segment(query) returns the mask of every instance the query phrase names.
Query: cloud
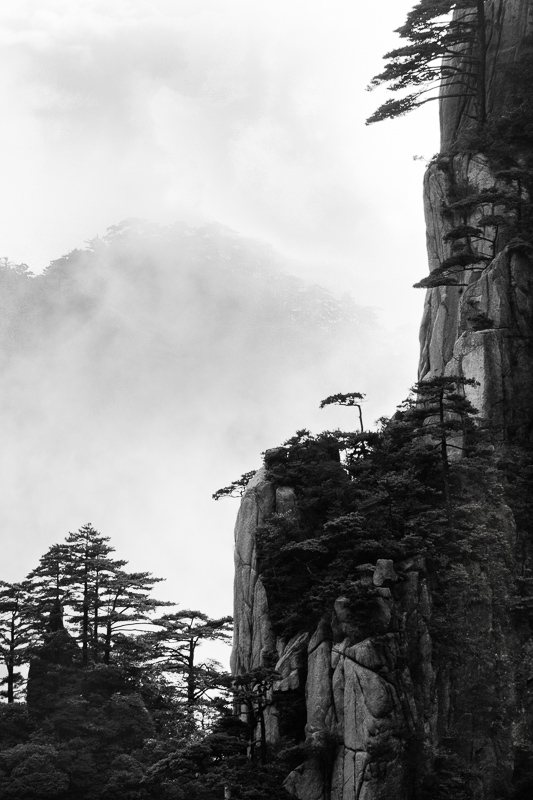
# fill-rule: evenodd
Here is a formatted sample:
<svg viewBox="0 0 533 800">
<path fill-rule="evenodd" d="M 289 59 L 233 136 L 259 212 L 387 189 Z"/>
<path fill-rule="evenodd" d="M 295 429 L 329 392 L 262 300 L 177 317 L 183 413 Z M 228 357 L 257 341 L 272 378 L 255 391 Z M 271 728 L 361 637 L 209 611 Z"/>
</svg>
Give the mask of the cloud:
<svg viewBox="0 0 533 800">
<path fill-rule="evenodd" d="M 350 363 L 356 347 L 364 354 L 375 325 L 367 311 L 286 274 L 288 263 L 269 248 L 218 227 L 156 226 L 129 223 L 114 229 L 107 238 L 54 263 L 44 276 L 31 279 L 0 269 L 3 310 L 0 326 L 1 375 L 0 410 L 5 432 L 0 462 L 3 489 L 0 524 L 10 542 L 18 541 L 2 577 L 20 579 L 47 547 L 89 520 L 103 531 L 135 566 L 168 576 L 172 596 L 193 604 L 230 605 L 232 519 L 237 505 L 214 508 L 210 494 L 244 472 L 259 466 L 261 450 L 279 443 L 304 424 L 328 424 L 317 409 L 321 396 L 337 389 L 337 375 Z M 371 360 L 360 354 L 359 369 L 371 386 L 376 377 Z M 198 582 L 198 572 L 209 575 L 206 585 Z"/>
<path fill-rule="evenodd" d="M 383 202 L 381 176 L 386 173 L 394 200 L 395 170 L 400 181 L 413 163 L 392 162 L 385 136 L 364 129 L 363 121 L 376 102 L 362 90 L 380 62 L 377 21 L 389 12 L 392 25 L 402 20 L 402 9 L 392 0 L 379 4 L 379 10 L 356 7 L 350 0 L 291 2 L 252 0 L 214 0 L 170 2 L 163 0 L 102 3 L 97 0 L 74 4 L 65 0 L 6 0 L 0 11 L 4 68 L 0 94 L 10 113 L 0 133 L 0 165 L 12 189 L 0 210 L 6 223 L 3 238 L 9 255 L 35 263 L 40 254 L 53 257 L 124 216 L 143 216 L 164 221 L 216 219 L 244 232 L 270 240 L 308 263 L 327 259 L 342 279 L 355 250 L 367 247 L 369 214 Z M 22 223 L 29 207 L 32 219 L 30 229 Z"/>
<path fill-rule="evenodd" d="M 216 220 L 247 235 L 268 241 L 290 257 L 290 269 L 301 277 L 352 293 L 358 303 L 378 307 L 383 326 L 365 340 L 330 342 L 326 373 L 315 368 L 315 355 L 310 345 L 300 370 L 289 371 L 276 362 L 268 366 L 281 403 L 274 412 L 265 400 L 267 387 L 245 380 L 256 367 L 255 339 L 246 333 L 229 341 L 242 367 L 234 416 L 225 416 L 218 433 L 211 405 L 189 403 L 183 418 L 174 399 L 184 390 L 175 382 L 190 362 L 172 364 L 173 342 L 186 339 L 198 302 L 172 316 L 172 293 L 155 290 L 161 305 L 144 312 L 129 294 L 129 282 L 106 282 L 105 315 L 99 339 L 88 339 L 79 324 L 68 328 L 68 348 L 48 349 L 39 360 L 20 358 L 6 400 L 20 425 L 20 444 L 2 453 L 4 473 L 20 487 L 26 479 L 33 489 L 9 507 L 10 521 L 47 540 L 89 519 L 119 530 L 126 555 L 129 531 L 161 531 L 156 545 L 165 561 L 194 560 L 198 542 L 189 531 L 193 506 L 205 503 L 185 487 L 191 473 L 206 492 L 205 529 L 199 533 L 204 548 L 229 554 L 235 506 L 211 509 L 208 493 L 240 471 L 254 466 L 249 458 L 302 425 L 344 427 L 343 419 L 323 421 L 315 407 L 320 397 L 338 391 L 361 390 L 378 399 L 367 411 L 370 422 L 403 397 L 415 371 L 417 329 L 422 299 L 408 288 L 425 270 L 421 201 L 421 166 L 411 156 L 436 150 L 436 136 L 428 138 L 429 111 L 389 126 L 365 128 L 364 119 L 380 101 L 363 91 L 393 41 L 387 32 L 401 23 L 413 0 L 387 0 L 369 5 L 346 0 L 44 0 L 4 0 L 0 5 L 0 100 L 5 111 L 0 129 L 0 170 L 4 179 L 0 203 L 0 254 L 28 263 L 36 270 L 125 217 L 147 217 L 162 223 Z M 212 385 L 216 404 L 223 401 L 229 378 L 216 358 L 208 359 L 209 337 L 223 344 L 229 330 L 207 326 L 190 345 L 190 353 L 209 362 L 201 388 Z M 83 499 L 67 514 L 46 500 L 70 474 L 80 477 L 62 490 Z M 193 449 L 190 437 L 207 418 L 211 438 Z M 146 493 L 142 476 L 148 471 L 153 500 L 138 502 Z M 184 466 L 180 435 L 187 439 L 187 462 Z M 189 508 L 185 530 L 181 521 L 184 506 Z M 133 347 L 119 349 L 126 336 Z M 76 424 L 80 401 L 83 425 Z M 128 316 L 128 297 L 136 312 Z"/>
</svg>

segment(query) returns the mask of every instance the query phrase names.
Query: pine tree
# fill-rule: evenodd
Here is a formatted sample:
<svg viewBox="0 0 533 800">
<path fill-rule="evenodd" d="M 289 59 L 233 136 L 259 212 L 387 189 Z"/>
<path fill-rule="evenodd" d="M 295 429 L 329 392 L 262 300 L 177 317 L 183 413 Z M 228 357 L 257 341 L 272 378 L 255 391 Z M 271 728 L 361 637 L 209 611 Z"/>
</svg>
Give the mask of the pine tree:
<svg viewBox="0 0 533 800">
<path fill-rule="evenodd" d="M 150 595 L 155 584 L 165 579 L 155 577 L 149 572 L 129 572 L 119 569 L 107 577 L 102 587 L 100 621 L 104 629 L 103 640 L 103 663 L 110 664 L 113 644 L 117 637 L 142 631 L 152 620 L 151 614 L 158 608 L 167 605 L 175 605 L 171 602 L 155 600 Z"/>
<path fill-rule="evenodd" d="M 439 89 L 445 89 L 448 96 L 471 97 L 477 99 L 476 117 L 480 127 L 484 125 L 486 118 L 486 62 L 487 46 L 485 0 L 422 0 L 409 12 L 405 24 L 395 31 L 408 43 L 384 55 L 388 62 L 384 70 L 372 79 L 369 89 L 386 83 L 390 91 L 402 93 L 410 88 L 414 91 L 383 103 L 367 121 L 367 125 L 388 118 L 394 118 L 439 97 Z"/>
<path fill-rule="evenodd" d="M 187 705 L 188 713 L 192 716 L 209 693 L 219 685 L 220 666 L 211 660 L 203 661 L 198 659 L 198 649 L 203 642 L 228 642 L 231 638 L 232 618 L 228 616 L 216 619 L 212 618 L 198 610 L 183 610 L 172 614 L 167 614 L 155 620 L 154 624 L 161 626 L 162 630 L 158 635 L 159 649 L 162 661 L 159 663 L 163 670 L 177 676 L 179 683 L 178 693 Z"/>
<path fill-rule="evenodd" d="M 267 745 L 265 712 L 271 701 L 271 692 L 274 682 L 281 677 L 274 669 L 267 667 L 258 667 L 246 673 L 236 676 L 233 682 L 235 703 L 243 709 L 248 722 L 250 734 L 250 760 L 255 760 L 257 748 L 257 731 L 259 734 L 259 746 L 260 762 L 263 766 L 267 761 Z"/>
<path fill-rule="evenodd" d="M 361 405 L 360 401 L 364 399 L 365 395 L 358 392 L 351 392 L 349 393 L 338 393 L 327 397 L 320 402 L 320 407 L 321 409 L 329 405 L 335 405 L 352 407 L 357 408 L 359 417 L 360 432 L 363 433 L 364 429 Z"/>
<path fill-rule="evenodd" d="M 450 466 L 450 450 L 465 450 L 464 437 L 478 411 L 464 394 L 465 386 L 477 386 L 477 381 L 457 375 L 439 376 L 417 382 L 411 389 L 417 402 L 409 401 L 411 421 L 419 421 L 419 426 L 413 429 L 413 438 L 434 443 L 435 448 L 439 451 L 444 492 L 448 505 L 450 501 L 450 484 L 449 480 Z"/>
<path fill-rule="evenodd" d="M 71 582 L 71 596 L 69 602 L 74 612 L 70 618 L 70 622 L 79 625 L 83 666 L 88 665 L 90 653 L 94 660 L 98 660 L 100 609 L 102 602 L 101 595 L 106 582 L 126 562 L 113 560 L 109 556 L 115 549 L 108 544 L 110 538 L 103 536 L 88 523 L 75 532 L 69 534 L 66 540 L 69 550 L 68 576 Z"/>
<path fill-rule="evenodd" d="M 228 486 L 220 488 L 212 494 L 212 499 L 218 500 L 224 497 L 242 497 L 250 480 L 252 479 L 255 474 L 254 470 L 242 474 L 239 478 L 230 483 Z"/>
<path fill-rule="evenodd" d="M 0 580 L 0 654 L 6 669 L 6 676 L 2 682 L 6 688 L 2 693 L 6 698 L 8 703 L 13 703 L 16 698 L 18 689 L 24 682 L 22 674 L 16 669 L 28 661 L 30 648 L 35 642 L 35 621 L 33 605 L 30 599 L 28 582 L 16 583 L 10 583 Z"/>
<path fill-rule="evenodd" d="M 38 566 L 28 574 L 27 579 L 31 588 L 31 596 L 36 615 L 44 625 L 47 618 L 52 608 L 65 605 L 69 600 L 71 583 L 69 573 L 70 555 L 70 549 L 66 543 L 52 545 L 44 555 L 40 558 Z"/>
</svg>

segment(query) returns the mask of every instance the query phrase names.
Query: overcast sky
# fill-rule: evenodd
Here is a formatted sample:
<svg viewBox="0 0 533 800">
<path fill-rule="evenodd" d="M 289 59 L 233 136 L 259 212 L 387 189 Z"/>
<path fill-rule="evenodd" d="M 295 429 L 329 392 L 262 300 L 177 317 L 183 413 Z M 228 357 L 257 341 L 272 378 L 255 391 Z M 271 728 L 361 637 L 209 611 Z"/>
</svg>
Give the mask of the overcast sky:
<svg viewBox="0 0 533 800">
<path fill-rule="evenodd" d="M 375 337 L 374 372 L 384 375 L 373 410 L 384 414 L 403 398 L 416 375 L 417 333 L 424 297 L 410 286 L 426 272 L 422 201 L 423 164 L 438 148 L 437 108 L 433 103 L 406 119 L 365 127 L 364 120 L 384 98 L 364 90 L 370 79 L 381 67 L 381 55 L 396 43 L 392 31 L 402 23 L 414 0 L 382 0 L 374 4 L 351 0 L 33 0 L 4 0 L 0 3 L 1 97 L 0 154 L 0 253 L 39 272 L 51 261 L 126 217 L 141 217 L 164 223 L 215 221 L 274 247 L 300 277 L 352 296 L 358 304 L 374 308 L 379 322 Z M 231 531 L 236 505 L 206 512 L 217 558 L 197 575 L 191 573 L 190 560 L 180 573 L 178 549 L 144 567 L 166 575 L 185 605 L 203 602 L 198 582 L 214 585 L 203 604 L 209 611 L 225 613 L 231 606 Z M 72 506 L 62 516 L 60 496 L 50 499 L 58 527 L 71 518 Z M 339 374 L 338 390 L 363 389 L 354 377 Z M 204 502 L 194 495 L 194 503 L 183 512 L 193 537 L 195 507 Z M 16 531 L 16 507 L 8 515 L 13 527 L 5 535 L 18 542 L 23 531 Z M 138 540 L 149 521 L 150 503 L 132 536 Z M 163 527 L 172 514 L 170 494 L 168 518 L 159 506 L 157 523 Z M 114 478 L 99 478 L 107 497 Z M 68 532 L 50 531 L 50 543 Z M 206 505 L 214 485 L 204 490 Z M 366 363 L 373 344 L 366 341 Z M 98 527 L 98 513 L 89 516 Z"/>
</svg>

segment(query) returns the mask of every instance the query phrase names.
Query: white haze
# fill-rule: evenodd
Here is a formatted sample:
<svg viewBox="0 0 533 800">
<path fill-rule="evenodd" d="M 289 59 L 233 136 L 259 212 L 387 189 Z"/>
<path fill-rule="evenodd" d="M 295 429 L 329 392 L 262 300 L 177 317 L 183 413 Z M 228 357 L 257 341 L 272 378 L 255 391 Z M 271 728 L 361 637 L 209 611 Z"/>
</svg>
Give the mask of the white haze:
<svg viewBox="0 0 533 800">
<path fill-rule="evenodd" d="M 50 262 L 126 217 L 142 217 L 170 226 L 178 219 L 197 229 L 211 220 L 275 248 L 246 244 L 265 267 L 299 276 L 308 286 L 319 282 L 340 295 L 349 293 L 357 305 L 354 324 L 323 341 L 303 325 L 294 348 L 300 359 L 283 364 L 283 347 L 260 340 L 242 276 L 234 279 L 240 329 L 234 328 L 235 311 L 226 293 L 216 329 L 203 325 L 202 291 L 188 295 L 191 303 L 178 320 L 171 311 L 183 284 L 171 267 L 175 254 L 154 243 L 163 264 L 156 287 L 113 277 L 113 269 L 101 286 L 97 315 L 88 320 L 55 308 L 56 331 L 26 349 L 17 342 L 5 363 L 2 384 L 2 498 L 0 520 L 9 551 L 0 578 L 20 579 L 49 545 L 88 520 L 109 536 L 132 565 L 167 577 L 166 595 L 219 614 L 231 607 L 232 535 L 236 501 L 211 502 L 213 490 L 260 463 L 260 451 L 281 441 L 299 428 L 348 427 L 345 410 L 317 411 L 318 401 L 329 393 L 354 389 L 367 392 L 367 421 L 392 411 L 415 377 L 418 326 L 423 298 L 409 286 L 425 272 L 421 193 L 423 160 L 437 149 L 435 110 L 429 107 L 414 117 L 366 129 L 364 119 L 383 98 L 363 91 L 413 2 L 396 0 L 364 5 L 350 0 L 110 0 L 3 0 L 0 9 L 0 95 L 4 111 L 0 135 L 0 253 L 39 272 Z M 33 313 L 31 305 L 18 308 L 22 318 Z M 222 242 L 235 239 L 217 229 Z"/>
</svg>

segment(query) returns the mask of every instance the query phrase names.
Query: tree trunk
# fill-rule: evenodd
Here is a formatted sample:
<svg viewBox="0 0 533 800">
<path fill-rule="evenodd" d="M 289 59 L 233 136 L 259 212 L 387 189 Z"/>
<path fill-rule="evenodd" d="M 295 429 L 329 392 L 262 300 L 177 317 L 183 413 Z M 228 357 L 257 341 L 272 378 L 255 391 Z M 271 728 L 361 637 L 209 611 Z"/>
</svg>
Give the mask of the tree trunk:
<svg viewBox="0 0 533 800">
<path fill-rule="evenodd" d="M 267 760 L 266 743 L 266 729 L 264 713 L 264 707 L 260 700 L 258 708 L 258 712 L 260 732 L 260 760 L 262 765 L 266 764 Z"/>
<path fill-rule="evenodd" d="M 364 431 L 363 419 L 361 406 L 357 405 L 358 412 L 359 418 L 360 428 L 360 432 L 363 433 Z"/>
<path fill-rule="evenodd" d="M 193 714 L 195 703 L 196 685 L 194 661 L 195 653 L 195 645 L 193 640 L 189 640 L 189 649 L 187 661 L 187 673 L 186 677 L 187 687 L 187 708 L 189 716 Z"/>
<path fill-rule="evenodd" d="M 7 703 L 14 703 L 14 676 L 15 654 L 15 616 L 13 612 L 11 617 L 10 626 L 10 633 L 9 654 L 6 665 L 7 669 Z"/>
<path fill-rule="evenodd" d="M 112 634 L 112 625 L 111 620 L 108 620 L 106 627 L 105 639 L 104 644 L 104 653 L 103 660 L 106 665 L 109 665 L 110 661 L 111 642 Z"/>
<path fill-rule="evenodd" d="M 89 613 L 88 590 L 88 584 L 86 579 L 84 585 L 82 615 L 82 662 L 83 666 L 87 666 L 88 662 L 88 646 L 89 624 Z"/>
<path fill-rule="evenodd" d="M 97 572 L 95 577 L 94 600 L 93 625 L 93 650 L 94 660 L 97 664 L 98 660 L 99 643 L 98 640 L 99 612 L 99 573 Z"/>
<path fill-rule="evenodd" d="M 249 758 L 252 763 L 255 759 L 257 719 L 253 702 L 252 700 L 248 699 L 244 701 L 248 711 L 247 720 L 249 727 L 250 736 L 249 743 Z"/>
<path fill-rule="evenodd" d="M 450 506 L 449 471 L 449 466 L 447 440 L 445 426 L 444 392 L 442 389 L 439 396 L 439 411 L 440 433 L 441 439 L 440 443 L 442 466 L 444 491 L 446 504 L 449 510 Z"/>
<path fill-rule="evenodd" d="M 7 697 L 7 703 L 10 704 L 14 703 L 14 665 L 11 657 L 6 664 L 7 672 L 7 689 L 6 693 Z"/>
</svg>

